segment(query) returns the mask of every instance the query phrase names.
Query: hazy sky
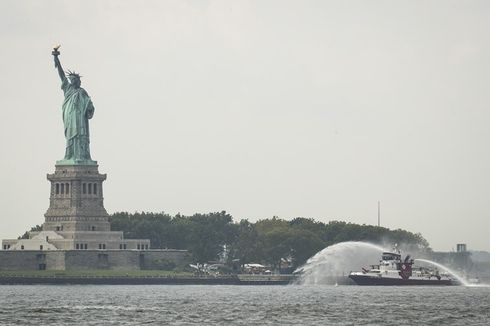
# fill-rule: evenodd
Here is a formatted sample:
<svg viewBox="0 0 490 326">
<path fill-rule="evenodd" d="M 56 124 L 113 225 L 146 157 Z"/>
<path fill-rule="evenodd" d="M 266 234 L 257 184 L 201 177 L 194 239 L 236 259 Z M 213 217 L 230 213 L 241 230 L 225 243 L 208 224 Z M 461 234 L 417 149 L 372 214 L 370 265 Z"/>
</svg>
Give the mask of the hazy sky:
<svg viewBox="0 0 490 326">
<path fill-rule="evenodd" d="M 109 213 L 120 211 L 161 211 L 186 214 L 226 210 L 238 219 L 311 217 L 325 222 L 336 219 L 359 223 L 376 224 L 378 199 L 382 202 L 382 226 L 421 232 L 436 250 L 452 250 L 457 242 L 467 243 L 470 249 L 490 250 L 490 155 L 488 143 L 490 136 L 490 1 L 264 1 L 118 1 L 7 1 L 0 1 L 0 208 L 0 238 L 13 238 L 43 221 L 49 202 L 49 185 L 45 174 L 54 172 L 54 162 L 63 158 L 65 144 L 61 114 L 63 96 L 51 54 L 53 44 L 62 43 L 60 59 L 64 67 L 82 73 L 82 85 L 91 96 L 97 111 L 91 121 L 91 151 L 101 173 L 109 174 L 105 186 L 105 204 Z"/>
</svg>

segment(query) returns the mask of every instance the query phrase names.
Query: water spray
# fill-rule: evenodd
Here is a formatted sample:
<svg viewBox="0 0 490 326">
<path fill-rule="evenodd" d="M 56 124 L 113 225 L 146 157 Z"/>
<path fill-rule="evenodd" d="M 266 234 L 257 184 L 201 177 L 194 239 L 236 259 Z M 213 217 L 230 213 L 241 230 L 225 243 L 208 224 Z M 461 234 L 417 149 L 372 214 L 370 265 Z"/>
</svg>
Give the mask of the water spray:
<svg viewBox="0 0 490 326">
<path fill-rule="evenodd" d="M 379 260 L 380 253 L 386 251 L 386 249 L 377 245 L 365 242 L 357 242 L 352 241 L 348 242 L 341 242 L 325 248 L 312 257 L 302 266 L 294 272 L 300 274 L 298 283 L 307 285 L 314 284 L 331 284 L 340 283 L 345 280 L 350 272 L 359 268 L 359 266 L 367 265 L 375 261 Z"/>
<path fill-rule="evenodd" d="M 427 263 L 432 265 L 448 273 L 456 279 L 461 285 L 466 286 L 470 286 L 470 285 L 465 279 L 461 277 L 454 271 L 447 267 L 443 265 L 430 260 L 424 259 L 415 259 L 415 261 L 417 261 Z"/>
</svg>

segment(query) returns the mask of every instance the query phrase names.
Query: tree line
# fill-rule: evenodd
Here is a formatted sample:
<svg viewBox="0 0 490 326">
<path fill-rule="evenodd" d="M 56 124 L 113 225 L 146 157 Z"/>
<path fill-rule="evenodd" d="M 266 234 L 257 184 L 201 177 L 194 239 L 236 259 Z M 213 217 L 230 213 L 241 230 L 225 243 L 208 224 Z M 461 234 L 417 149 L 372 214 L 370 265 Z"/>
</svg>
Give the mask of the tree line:
<svg viewBox="0 0 490 326">
<path fill-rule="evenodd" d="M 282 259 L 291 260 L 294 267 L 302 265 L 310 257 L 322 249 L 336 243 L 346 241 L 366 241 L 376 243 L 398 243 L 410 246 L 412 250 L 425 251 L 431 250 L 427 241 L 420 233 L 414 233 L 401 229 L 391 230 L 387 228 L 368 225 L 362 225 L 340 221 L 332 221 L 325 223 L 309 218 L 298 217 L 291 220 L 286 220 L 276 217 L 259 220 L 253 223 L 245 219 L 235 223 L 231 215 L 223 211 L 205 214 L 195 214 L 191 216 L 186 216 L 179 214 L 172 216 L 165 213 L 154 213 L 146 212 L 136 213 L 118 212 L 111 215 L 111 230 L 116 231 L 123 231 L 125 238 L 143 238 L 151 240 L 151 247 L 161 249 L 169 248 L 178 249 L 185 249 L 190 252 L 195 263 L 204 263 L 216 260 L 226 245 L 229 261 L 236 260 L 241 264 L 252 263 L 260 263 L 270 265 L 274 268 L 279 267 Z"/>
</svg>

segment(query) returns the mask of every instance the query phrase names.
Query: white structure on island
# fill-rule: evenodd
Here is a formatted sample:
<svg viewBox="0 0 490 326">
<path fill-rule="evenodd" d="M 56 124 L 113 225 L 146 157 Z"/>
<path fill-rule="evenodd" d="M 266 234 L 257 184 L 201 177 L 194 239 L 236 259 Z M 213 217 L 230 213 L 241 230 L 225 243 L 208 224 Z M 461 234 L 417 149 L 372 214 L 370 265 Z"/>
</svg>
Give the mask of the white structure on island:
<svg viewBox="0 0 490 326">
<path fill-rule="evenodd" d="M 106 178 L 106 174 L 99 174 L 97 165 L 57 165 L 55 174 L 48 174 L 47 178 L 51 182 L 50 205 L 45 215 L 45 221 L 40 232 L 29 232 L 29 239 L 14 239 L 2 240 L 2 250 L 132 250 L 150 250 L 150 239 L 124 239 L 123 232 L 110 230 L 109 216 L 103 205 L 103 182 Z"/>
</svg>

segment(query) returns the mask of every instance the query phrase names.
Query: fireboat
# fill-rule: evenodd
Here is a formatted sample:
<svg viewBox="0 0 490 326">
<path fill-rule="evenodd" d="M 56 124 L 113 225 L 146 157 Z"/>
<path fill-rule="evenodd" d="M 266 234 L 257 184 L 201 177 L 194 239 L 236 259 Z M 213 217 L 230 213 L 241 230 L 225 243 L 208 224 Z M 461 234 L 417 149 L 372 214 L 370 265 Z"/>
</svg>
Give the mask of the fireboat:
<svg viewBox="0 0 490 326">
<path fill-rule="evenodd" d="M 408 254 L 403 261 L 399 251 L 394 248 L 392 252 L 383 252 L 379 264 L 375 265 L 371 265 L 370 269 L 362 268 L 361 272 L 351 272 L 348 277 L 359 285 L 459 285 L 459 283 L 448 274 L 439 272 L 437 269 L 433 270 L 423 267 L 413 268 L 414 261 Z"/>
</svg>

